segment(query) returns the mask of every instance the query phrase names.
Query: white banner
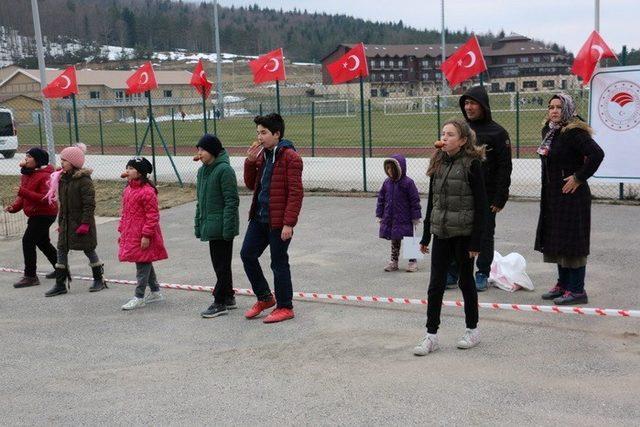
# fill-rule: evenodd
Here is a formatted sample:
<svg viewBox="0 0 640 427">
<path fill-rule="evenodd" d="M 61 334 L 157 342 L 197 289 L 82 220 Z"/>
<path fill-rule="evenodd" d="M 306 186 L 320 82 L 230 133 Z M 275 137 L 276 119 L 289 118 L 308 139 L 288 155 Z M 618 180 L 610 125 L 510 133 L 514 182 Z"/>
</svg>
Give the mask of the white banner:
<svg viewBox="0 0 640 427">
<path fill-rule="evenodd" d="M 595 133 L 594 138 L 603 149 L 605 153 L 605 157 L 594 178 L 605 180 L 637 182 L 640 178 L 640 66 L 628 66 L 602 69 L 595 74 L 591 81 L 590 90 L 590 107 L 589 122 Z"/>
</svg>

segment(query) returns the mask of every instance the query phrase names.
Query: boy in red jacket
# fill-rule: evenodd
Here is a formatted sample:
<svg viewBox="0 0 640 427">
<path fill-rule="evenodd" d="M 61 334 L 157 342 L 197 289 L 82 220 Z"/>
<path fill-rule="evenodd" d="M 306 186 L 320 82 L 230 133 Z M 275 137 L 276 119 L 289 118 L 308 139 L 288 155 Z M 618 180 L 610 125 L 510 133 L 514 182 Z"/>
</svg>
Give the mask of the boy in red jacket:
<svg viewBox="0 0 640 427">
<path fill-rule="evenodd" d="M 16 213 L 22 210 L 28 218 L 27 227 L 22 239 L 24 261 L 25 265 L 23 277 L 14 284 L 14 288 L 20 288 L 39 285 L 39 280 L 36 274 L 37 264 L 37 258 L 36 247 L 40 249 L 51 264 L 55 267 L 57 253 L 49 238 L 49 229 L 56 218 L 58 210 L 56 203 L 50 204 L 45 197 L 48 189 L 48 182 L 51 174 L 54 170 L 52 166 L 48 165 L 49 157 L 47 152 L 39 148 L 32 148 L 26 152 L 25 158 L 20 164 L 22 176 L 20 186 L 17 190 L 17 197 L 12 205 L 5 208 L 8 213 Z M 48 277 L 54 277 L 51 273 Z"/>
<path fill-rule="evenodd" d="M 250 220 L 241 251 L 241 257 L 247 277 L 258 300 L 244 315 L 249 319 L 254 318 L 266 309 L 276 305 L 275 309 L 264 319 L 264 323 L 274 323 L 294 318 L 292 301 L 293 293 L 289 261 L 287 252 L 302 205 L 303 193 L 302 176 L 303 162 L 290 141 L 284 139 L 284 121 L 279 114 L 272 113 L 266 116 L 258 116 L 253 120 L 257 127 L 257 141 L 249 150 L 244 165 L 244 177 L 245 185 L 254 192 L 249 216 Z M 270 248 L 271 266 L 274 276 L 275 299 L 265 278 L 258 259 L 268 245 Z"/>
</svg>

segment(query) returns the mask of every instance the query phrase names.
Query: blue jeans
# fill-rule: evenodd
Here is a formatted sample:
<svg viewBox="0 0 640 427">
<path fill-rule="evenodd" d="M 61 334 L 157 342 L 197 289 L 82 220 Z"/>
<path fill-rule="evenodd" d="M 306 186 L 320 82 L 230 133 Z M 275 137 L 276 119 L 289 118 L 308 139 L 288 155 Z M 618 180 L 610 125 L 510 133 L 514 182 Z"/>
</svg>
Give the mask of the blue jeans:
<svg viewBox="0 0 640 427">
<path fill-rule="evenodd" d="M 561 267 L 558 263 L 558 283 L 560 283 L 563 288 L 575 294 L 580 294 L 585 292 L 584 289 L 585 284 L 586 266 L 578 268 L 567 268 Z"/>
<path fill-rule="evenodd" d="M 274 277 L 275 296 L 278 308 L 293 308 L 292 301 L 293 293 L 289 261 L 288 250 L 291 239 L 284 242 L 281 238 L 282 228 L 271 229 L 268 223 L 263 223 L 253 218 L 249 223 L 241 251 L 241 257 L 246 275 L 252 286 L 253 291 L 259 300 L 263 301 L 271 298 L 272 294 L 258 259 L 269 245 L 271 257 L 271 267 Z"/>
</svg>

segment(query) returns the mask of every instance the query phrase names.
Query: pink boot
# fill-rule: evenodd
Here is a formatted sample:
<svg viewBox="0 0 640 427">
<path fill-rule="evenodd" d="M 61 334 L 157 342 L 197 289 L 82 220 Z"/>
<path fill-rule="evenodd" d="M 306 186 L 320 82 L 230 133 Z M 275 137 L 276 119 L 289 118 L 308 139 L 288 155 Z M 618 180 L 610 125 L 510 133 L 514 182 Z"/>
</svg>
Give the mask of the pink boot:
<svg viewBox="0 0 640 427">
<path fill-rule="evenodd" d="M 409 261 L 406 270 L 406 272 L 417 272 L 418 270 L 418 266 L 416 261 Z"/>
<path fill-rule="evenodd" d="M 398 262 L 396 261 L 389 261 L 387 265 L 384 269 L 384 271 L 389 272 L 397 271 L 398 269 Z"/>
</svg>

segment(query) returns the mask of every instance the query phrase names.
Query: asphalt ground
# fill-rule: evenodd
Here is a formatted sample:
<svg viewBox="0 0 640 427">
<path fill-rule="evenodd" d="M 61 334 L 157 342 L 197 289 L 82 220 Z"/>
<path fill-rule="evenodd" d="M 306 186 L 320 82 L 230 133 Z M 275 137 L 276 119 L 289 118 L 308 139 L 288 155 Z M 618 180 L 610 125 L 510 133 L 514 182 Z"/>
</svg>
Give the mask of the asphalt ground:
<svg viewBox="0 0 640 427">
<path fill-rule="evenodd" d="M 209 294 L 164 289 L 167 301 L 125 313 L 119 309 L 133 294 L 133 286 L 114 284 L 100 293 L 88 293 L 89 283 L 75 280 L 68 295 L 45 299 L 43 293 L 54 281 L 42 279 L 43 285 L 15 291 L 10 285 L 20 276 L 0 272 L 0 412 L 2 425 L 84 424 L 347 425 L 465 424 L 480 425 L 637 425 L 640 414 L 637 391 L 640 385 L 640 319 L 480 310 L 481 345 L 469 350 L 456 350 L 455 343 L 465 330 L 462 309 L 443 307 L 439 352 L 417 358 L 410 352 L 424 332 L 425 308 L 421 306 L 295 301 L 296 319 L 273 325 L 243 318 L 242 313 L 254 303 L 253 297 L 237 296 L 239 309 L 216 319 L 201 319 L 198 313 L 212 302 Z M 422 261 L 418 273 L 383 273 L 391 246 L 377 237 L 373 198 L 307 197 L 290 249 L 295 291 L 425 298 L 428 276 L 428 260 Z M 640 293 L 637 286 L 640 254 L 638 207 L 597 204 L 593 207 L 592 252 L 587 269 L 587 289 L 592 307 L 640 309 Z M 540 255 L 532 250 L 538 210 L 537 202 L 510 202 L 498 218 L 496 248 L 503 254 L 516 251 L 525 256 L 536 291 L 509 293 L 493 288 L 480 295 L 480 301 L 541 304 L 540 294 L 555 281 L 554 266 L 542 263 Z M 162 225 L 170 259 L 155 265 L 161 282 L 214 285 L 207 245 L 195 240 L 192 231 L 193 203 L 162 212 Z M 135 279 L 135 265 L 117 263 L 116 220 L 99 224 L 99 252 L 109 278 Z M 0 266 L 22 268 L 21 241 L 0 240 Z M 246 225 L 243 220 L 234 248 L 234 287 L 250 288 L 242 269 L 239 252 Z M 83 253 L 73 253 L 69 258 L 73 275 L 91 275 Z M 246 219 L 249 197 L 241 197 L 241 217 Z M 459 290 L 449 290 L 445 300 L 461 299 Z M 269 270 L 268 250 L 261 264 Z"/>
</svg>

